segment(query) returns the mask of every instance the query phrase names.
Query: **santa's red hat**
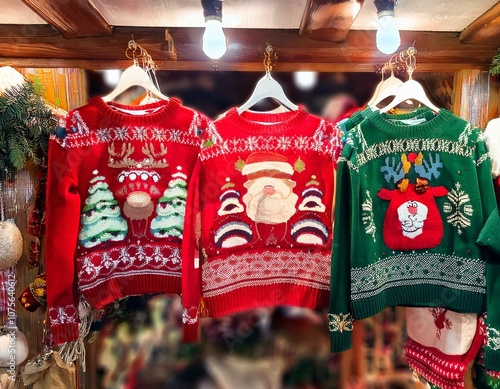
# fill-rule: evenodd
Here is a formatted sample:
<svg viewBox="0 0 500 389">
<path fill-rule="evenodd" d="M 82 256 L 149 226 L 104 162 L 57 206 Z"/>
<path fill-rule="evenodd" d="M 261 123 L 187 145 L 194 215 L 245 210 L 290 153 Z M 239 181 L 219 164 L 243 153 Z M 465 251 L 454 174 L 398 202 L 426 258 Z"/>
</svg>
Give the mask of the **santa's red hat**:
<svg viewBox="0 0 500 389">
<path fill-rule="evenodd" d="M 285 156 L 270 152 L 256 152 L 251 154 L 247 159 L 245 165 L 242 170 L 242 174 L 246 176 L 250 180 L 262 177 L 285 178 L 290 178 L 293 174 L 294 170 L 291 164 L 288 163 Z"/>
</svg>

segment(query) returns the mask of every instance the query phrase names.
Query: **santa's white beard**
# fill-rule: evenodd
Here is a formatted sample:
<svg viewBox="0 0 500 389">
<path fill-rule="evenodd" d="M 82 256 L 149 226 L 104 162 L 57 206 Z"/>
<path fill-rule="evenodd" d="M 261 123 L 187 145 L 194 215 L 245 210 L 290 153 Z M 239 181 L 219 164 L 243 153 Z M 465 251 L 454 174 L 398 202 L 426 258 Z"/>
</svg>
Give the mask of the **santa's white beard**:
<svg viewBox="0 0 500 389">
<path fill-rule="evenodd" d="M 249 189 L 249 192 L 244 195 L 242 199 L 246 206 L 247 214 L 252 220 L 259 223 L 272 224 L 278 224 L 287 222 L 296 211 L 295 206 L 299 196 L 292 192 L 290 187 L 281 183 L 281 185 L 276 185 L 275 189 L 281 189 L 285 189 L 286 197 L 284 197 L 283 193 L 277 191 L 271 195 L 265 195 L 263 187 L 260 191 L 255 192 L 256 187 L 252 185 Z M 278 187 L 283 186 L 282 188 Z"/>
</svg>

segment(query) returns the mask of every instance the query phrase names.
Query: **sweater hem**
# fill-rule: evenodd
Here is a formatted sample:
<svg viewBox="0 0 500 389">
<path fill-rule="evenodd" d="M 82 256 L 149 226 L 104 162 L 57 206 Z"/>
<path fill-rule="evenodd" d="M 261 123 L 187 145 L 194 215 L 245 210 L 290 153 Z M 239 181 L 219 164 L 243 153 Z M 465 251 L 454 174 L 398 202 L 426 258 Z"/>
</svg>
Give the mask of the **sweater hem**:
<svg viewBox="0 0 500 389">
<path fill-rule="evenodd" d="M 334 334 L 330 333 L 330 342 L 331 352 L 334 353 L 342 352 L 347 350 L 351 348 L 352 346 L 352 336 L 350 332 L 349 333 L 339 334 Z"/>
<path fill-rule="evenodd" d="M 182 342 L 187 344 L 190 343 L 194 343 L 198 341 L 198 335 L 199 323 L 197 322 L 193 324 L 184 324 L 182 327 Z"/>
<path fill-rule="evenodd" d="M 276 283 L 269 285 L 261 285 L 253 287 L 244 287 L 238 288 L 226 293 L 210 297 L 205 296 L 205 300 L 209 315 L 213 317 L 218 317 L 252 309 L 282 306 L 293 306 L 311 309 L 318 309 L 328 307 L 329 299 L 329 290 L 326 288 L 322 290 L 304 286 L 284 283 L 277 280 Z"/>
<path fill-rule="evenodd" d="M 91 288 L 86 289 L 81 287 L 82 294 L 88 302 L 92 308 L 100 309 L 115 301 L 132 295 L 153 294 L 181 294 L 181 278 L 179 274 L 175 276 L 171 275 L 158 274 L 158 270 L 153 272 L 146 272 L 142 274 L 134 274 L 127 276 L 123 275 L 113 278 L 108 278 Z"/>
</svg>

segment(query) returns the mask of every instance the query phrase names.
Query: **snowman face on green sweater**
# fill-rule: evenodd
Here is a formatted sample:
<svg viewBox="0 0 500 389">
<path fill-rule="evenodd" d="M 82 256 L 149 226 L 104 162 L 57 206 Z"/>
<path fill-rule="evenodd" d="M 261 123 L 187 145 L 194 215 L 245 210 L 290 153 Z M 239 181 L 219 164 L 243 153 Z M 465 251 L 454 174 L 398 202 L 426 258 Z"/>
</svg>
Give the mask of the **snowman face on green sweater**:
<svg viewBox="0 0 500 389">
<path fill-rule="evenodd" d="M 400 205 L 397 209 L 398 218 L 401 223 L 402 230 L 402 234 L 407 237 L 413 238 L 421 234 L 423 229 L 424 223 L 427 218 L 428 212 L 428 207 L 424 204 L 416 200 L 409 200 Z"/>
</svg>

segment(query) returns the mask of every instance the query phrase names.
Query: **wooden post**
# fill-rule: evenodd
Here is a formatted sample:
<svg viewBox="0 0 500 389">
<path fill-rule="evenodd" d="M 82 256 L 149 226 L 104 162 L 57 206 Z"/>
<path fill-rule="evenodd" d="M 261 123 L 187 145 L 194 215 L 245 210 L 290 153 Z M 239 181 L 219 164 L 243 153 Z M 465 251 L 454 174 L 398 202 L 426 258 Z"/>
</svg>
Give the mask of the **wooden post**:
<svg viewBox="0 0 500 389">
<path fill-rule="evenodd" d="M 490 76 L 490 90 L 488 116 L 488 120 L 500 117 L 500 76 Z"/>
<path fill-rule="evenodd" d="M 477 127 L 484 129 L 489 119 L 490 85 L 490 81 L 489 72 L 476 69 L 466 69 L 460 71 L 455 74 L 453 93 L 453 110 L 454 114 L 468 121 Z"/>
</svg>

